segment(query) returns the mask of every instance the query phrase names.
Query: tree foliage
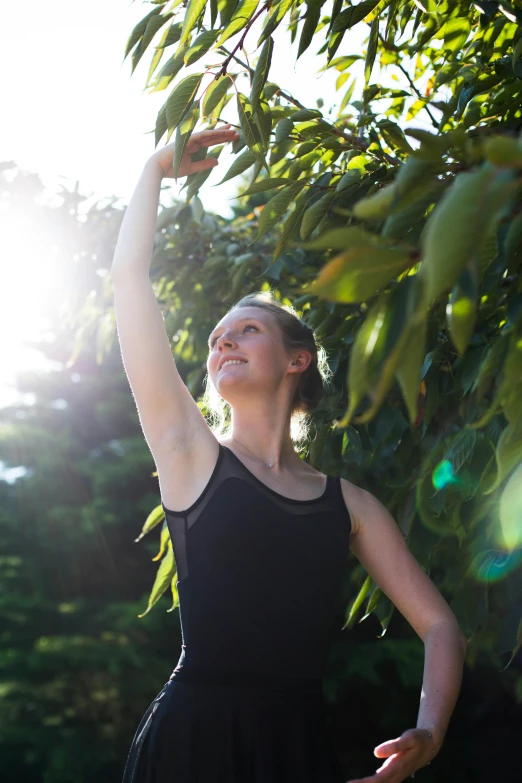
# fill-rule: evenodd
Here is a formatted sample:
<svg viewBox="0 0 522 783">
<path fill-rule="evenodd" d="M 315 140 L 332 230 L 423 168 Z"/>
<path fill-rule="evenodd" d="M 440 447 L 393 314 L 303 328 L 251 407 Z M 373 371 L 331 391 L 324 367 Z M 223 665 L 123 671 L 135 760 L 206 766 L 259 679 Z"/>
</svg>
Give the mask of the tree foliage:
<svg viewBox="0 0 522 783">
<path fill-rule="evenodd" d="M 185 182 L 187 204 L 163 218 L 196 217 L 190 244 L 208 243 L 186 260 L 179 241 L 155 248 L 156 271 L 163 266 L 161 289 L 169 301 L 168 324 L 177 339 L 176 354 L 195 360 L 188 384 L 195 396 L 200 389 L 205 350 L 200 331 L 244 290 L 275 282 L 281 297 L 297 304 L 328 350 L 340 394 L 316 415 L 318 435 L 310 450 L 311 459 L 325 471 L 347 473 L 351 479 L 375 492 L 397 518 L 413 552 L 448 597 L 468 638 L 514 657 L 522 645 L 522 539 L 520 486 L 522 477 L 522 325 L 520 273 L 522 226 L 522 26 L 522 3 L 415 0 L 366 0 L 356 3 L 279 0 L 159 2 L 131 33 L 124 55 L 132 57 L 132 71 L 146 53 L 151 56 L 147 87 L 170 92 L 155 122 L 155 145 L 177 132 L 177 143 L 184 144 L 197 125 L 213 127 L 227 109 L 241 133 L 233 148 L 236 159 L 221 181 L 249 173 L 248 189 L 238 195 L 237 219 L 226 227 L 202 211 L 196 195 L 211 172 L 191 174 Z M 314 43 L 325 70 L 336 72 L 339 100 L 330 116 L 290 95 L 270 71 L 276 28 L 286 28 L 299 57 Z M 372 580 L 355 569 L 361 587 L 348 612 L 347 623 L 376 612 L 385 633 L 394 609 Z M 357 26 L 368 34 L 365 52 L 350 52 L 348 31 Z M 249 47 L 258 54 L 255 68 L 238 55 Z M 209 64 L 186 76 L 184 70 L 206 56 Z M 250 38 L 257 18 L 263 26 L 257 41 Z M 248 76 L 248 91 L 240 87 L 243 72 Z M 271 262 L 259 272 L 269 247 Z M 351 75 L 362 64 L 363 80 Z M 162 520 L 156 512 L 147 529 Z"/>
</svg>

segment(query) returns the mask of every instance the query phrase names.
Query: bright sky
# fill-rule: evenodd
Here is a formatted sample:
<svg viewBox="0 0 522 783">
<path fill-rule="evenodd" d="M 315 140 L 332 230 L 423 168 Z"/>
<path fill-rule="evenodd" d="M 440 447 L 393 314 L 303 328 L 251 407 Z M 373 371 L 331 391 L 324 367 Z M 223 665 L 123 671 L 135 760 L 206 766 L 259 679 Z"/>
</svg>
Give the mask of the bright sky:
<svg viewBox="0 0 522 783">
<path fill-rule="evenodd" d="M 3 4 L 0 13 L 0 72 L 2 76 L 2 132 L 0 136 L 0 162 L 13 161 L 20 169 L 38 174 L 47 189 L 46 196 L 52 204 L 61 185 L 72 191 L 78 179 L 80 193 L 89 198 L 79 209 L 84 213 L 98 199 L 120 198 L 120 206 L 128 203 L 145 161 L 154 151 L 154 131 L 156 116 L 172 88 L 148 95 L 144 88 L 152 52 L 152 45 L 131 77 L 131 55 L 122 63 L 126 42 L 134 26 L 151 10 L 151 5 L 137 0 L 91 0 L 81 3 L 68 0 L 24 0 L 22 25 L 20 4 Z M 39 352 L 24 345 L 24 341 L 43 335 L 52 340 L 46 314 L 59 307 L 62 257 L 58 246 L 42 258 L 46 226 L 35 225 L 34 219 L 22 213 L 3 221 L 0 214 L 0 408 L 17 400 L 31 403 L 30 397 L 21 398 L 12 384 L 18 370 L 51 368 Z M 290 39 L 283 25 L 274 36 L 274 54 L 269 78 L 312 108 L 320 96 L 325 101 L 324 114 L 344 93 L 335 94 L 336 71 L 317 76 L 324 59 L 314 57 L 322 42 L 322 35 L 294 65 L 298 38 L 289 57 Z M 209 187 L 220 180 L 233 159 L 225 149 L 217 171 L 213 171 L 199 195 L 206 209 L 228 216 L 232 214 L 226 203 L 237 193 L 237 179 L 217 188 Z M 344 53 L 360 52 L 366 31 L 362 29 L 345 38 Z M 253 50 L 261 29 L 261 18 L 249 33 L 247 50 L 252 64 L 259 53 Z M 164 180 L 172 187 L 162 193 L 160 202 L 170 204 L 180 188 L 172 180 Z M 214 61 L 209 54 L 190 68 L 193 72 Z M 225 111 L 226 119 L 236 120 L 234 102 Z M 239 88 L 248 93 L 247 80 L 244 76 Z M 227 48 L 237 40 L 236 36 L 227 42 Z"/>
</svg>

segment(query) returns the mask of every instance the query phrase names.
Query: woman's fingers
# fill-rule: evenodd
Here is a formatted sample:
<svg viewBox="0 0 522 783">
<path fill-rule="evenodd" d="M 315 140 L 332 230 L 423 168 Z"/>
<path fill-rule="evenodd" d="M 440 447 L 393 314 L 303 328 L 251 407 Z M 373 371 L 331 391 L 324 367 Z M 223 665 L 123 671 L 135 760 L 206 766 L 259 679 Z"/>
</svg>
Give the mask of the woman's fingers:
<svg viewBox="0 0 522 783">
<path fill-rule="evenodd" d="M 213 168 L 218 165 L 218 160 L 214 158 L 209 158 L 190 164 L 190 173 L 193 173 Z"/>
<path fill-rule="evenodd" d="M 236 130 L 228 130 L 226 131 L 216 131 L 204 132 L 193 134 L 187 143 L 187 150 L 191 152 L 196 151 L 202 147 L 207 147 L 225 141 L 233 141 L 240 137 Z"/>
<path fill-rule="evenodd" d="M 188 161 L 186 165 L 180 165 L 177 177 L 187 176 L 194 173 L 213 168 L 218 165 L 218 160 L 215 158 L 208 158 L 196 162 Z M 174 177 L 173 169 L 171 167 L 166 176 L 169 177 Z"/>
</svg>

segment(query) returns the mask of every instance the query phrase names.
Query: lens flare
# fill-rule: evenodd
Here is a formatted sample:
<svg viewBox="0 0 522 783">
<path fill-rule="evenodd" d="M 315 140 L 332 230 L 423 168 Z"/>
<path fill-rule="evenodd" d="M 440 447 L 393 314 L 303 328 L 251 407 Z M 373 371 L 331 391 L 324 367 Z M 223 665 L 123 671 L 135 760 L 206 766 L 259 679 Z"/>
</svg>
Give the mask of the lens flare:
<svg viewBox="0 0 522 783">
<path fill-rule="evenodd" d="M 450 484 L 456 484 L 459 482 L 455 477 L 452 463 L 448 460 L 442 460 L 433 472 L 432 484 L 437 490 L 441 490 Z"/>
<path fill-rule="evenodd" d="M 522 550 L 518 550 L 512 553 L 507 553 L 500 550 L 495 550 L 491 549 L 480 552 L 473 560 L 470 566 L 469 571 L 475 578 L 478 582 L 487 583 L 492 583 L 497 582 L 505 578 L 522 563 Z"/>
</svg>

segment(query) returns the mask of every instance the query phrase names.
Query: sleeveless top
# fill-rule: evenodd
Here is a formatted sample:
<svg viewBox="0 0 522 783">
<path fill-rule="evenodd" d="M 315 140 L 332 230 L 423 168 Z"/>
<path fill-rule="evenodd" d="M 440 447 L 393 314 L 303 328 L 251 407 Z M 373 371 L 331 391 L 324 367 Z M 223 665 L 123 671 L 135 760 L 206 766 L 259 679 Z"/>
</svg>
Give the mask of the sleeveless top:
<svg viewBox="0 0 522 783">
<path fill-rule="evenodd" d="M 219 443 L 219 455 L 211 476 L 199 498 L 185 511 L 169 511 L 162 502 L 173 547 L 177 570 L 182 652 L 170 679 L 183 681 L 267 684 L 274 682 L 303 687 L 320 688 L 335 628 L 342 580 L 348 561 L 352 525 L 338 477 L 328 476 L 325 490 L 319 498 L 310 500 L 290 499 L 271 489 L 255 476 L 229 448 Z"/>
</svg>

